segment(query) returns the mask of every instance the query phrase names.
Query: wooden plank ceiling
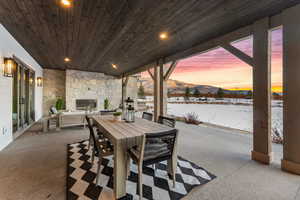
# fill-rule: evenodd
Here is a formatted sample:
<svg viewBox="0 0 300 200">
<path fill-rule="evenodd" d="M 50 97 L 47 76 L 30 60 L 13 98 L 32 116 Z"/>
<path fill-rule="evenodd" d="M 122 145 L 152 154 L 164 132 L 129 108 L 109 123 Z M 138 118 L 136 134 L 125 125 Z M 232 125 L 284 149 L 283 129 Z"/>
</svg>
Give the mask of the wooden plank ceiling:
<svg viewBox="0 0 300 200">
<path fill-rule="evenodd" d="M 298 4 L 300 0 L 73 0 L 73 5 L 69 8 L 62 7 L 59 0 L 0 0 L 0 21 L 19 42 L 36 60 L 42 67 L 56 69 L 75 69 L 87 71 L 101 72 L 117 76 L 163 57 L 170 55 L 252 23 L 257 19 L 276 14 L 285 8 Z M 171 34 L 167 41 L 161 41 L 158 36 L 161 31 L 167 31 Z M 71 57 L 71 63 L 64 63 L 65 57 Z M 111 63 L 118 64 L 118 69 L 112 68 Z"/>
</svg>

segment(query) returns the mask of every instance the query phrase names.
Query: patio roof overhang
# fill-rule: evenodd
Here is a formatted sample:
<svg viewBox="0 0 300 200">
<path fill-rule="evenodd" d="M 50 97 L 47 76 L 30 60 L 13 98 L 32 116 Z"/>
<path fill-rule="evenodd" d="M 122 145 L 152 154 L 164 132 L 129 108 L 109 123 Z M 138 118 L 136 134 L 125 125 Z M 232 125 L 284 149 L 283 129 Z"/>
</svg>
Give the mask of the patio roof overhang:
<svg viewBox="0 0 300 200">
<path fill-rule="evenodd" d="M 261 18 L 278 14 L 284 9 L 300 3 L 298 0 L 268 0 L 260 1 L 246 0 L 242 1 L 238 0 L 230 1 L 216 0 L 212 1 L 202 0 L 196 0 L 184 1 L 180 0 L 166 1 L 130 0 L 125 1 L 75 0 L 70 8 L 61 7 L 59 0 L 31 1 L 21 1 L 1 0 L 0 5 L 0 21 L 19 42 L 36 60 L 43 68 L 58 69 L 73 69 L 106 73 L 110 75 L 119 76 L 141 71 L 159 59 L 164 58 L 166 62 L 181 58 L 194 53 L 199 50 L 197 45 L 201 44 L 207 49 L 213 45 L 206 42 L 251 24 Z M 158 38 L 161 31 L 166 31 L 170 34 L 168 39 L 163 41 Z M 69 57 L 72 62 L 65 63 L 64 58 Z M 117 64 L 117 69 L 113 68 L 111 64 Z"/>
</svg>

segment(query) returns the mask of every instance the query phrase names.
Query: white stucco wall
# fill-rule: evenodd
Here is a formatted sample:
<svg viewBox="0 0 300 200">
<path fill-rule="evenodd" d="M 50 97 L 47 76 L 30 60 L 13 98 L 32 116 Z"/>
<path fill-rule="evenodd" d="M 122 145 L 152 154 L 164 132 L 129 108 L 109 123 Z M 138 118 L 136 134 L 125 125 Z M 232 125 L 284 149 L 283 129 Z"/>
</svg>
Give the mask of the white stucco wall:
<svg viewBox="0 0 300 200">
<path fill-rule="evenodd" d="M 3 57 L 11 57 L 14 55 L 16 56 L 32 68 L 35 72 L 36 77 L 43 77 L 43 71 L 41 67 L 29 54 L 10 34 L 0 23 L 0 151 L 8 145 L 13 140 L 12 131 L 12 78 L 7 78 L 3 76 Z M 42 115 L 42 94 L 43 90 L 42 87 L 35 87 L 35 116 L 36 120 L 40 119 Z"/>
</svg>

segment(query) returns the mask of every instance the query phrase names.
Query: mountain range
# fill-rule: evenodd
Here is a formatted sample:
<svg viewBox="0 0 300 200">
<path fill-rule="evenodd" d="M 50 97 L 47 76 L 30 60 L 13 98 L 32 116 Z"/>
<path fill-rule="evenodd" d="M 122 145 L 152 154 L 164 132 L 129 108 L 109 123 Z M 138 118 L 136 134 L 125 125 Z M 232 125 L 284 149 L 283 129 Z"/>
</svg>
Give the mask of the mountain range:
<svg viewBox="0 0 300 200">
<path fill-rule="evenodd" d="M 189 87 L 192 93 L 196 90 L 194 89 L 198 89 L 201 94 L 208 94 L 208 93 L 212 94 L 216 94 L 219 89 L 219 87 L 212 86 L 208 85 L 199 85 L 195 84 L 187 83 L 180 81 L 170 79 L 167 81 L 168 93 L 171 94 L 184 94 L 187 87 Z M 153 94 L 153 80 L 150 78 L 142 78 L 140 79 L 144 87 L 144 90 L 146 94 Z M 248 92 L 249 91 L 243 90 L 235 90 L 235 91 L 224 89 L 222 88 L 225 94 L 247 94 Z"/>
</svg>

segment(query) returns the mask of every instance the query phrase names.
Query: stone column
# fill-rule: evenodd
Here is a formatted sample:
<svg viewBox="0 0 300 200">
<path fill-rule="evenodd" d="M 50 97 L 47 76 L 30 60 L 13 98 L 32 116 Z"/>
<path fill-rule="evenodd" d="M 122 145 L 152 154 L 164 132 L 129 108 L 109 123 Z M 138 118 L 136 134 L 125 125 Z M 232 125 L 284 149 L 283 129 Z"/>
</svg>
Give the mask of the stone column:
<svg viewBox="0 0 300 200">
<path fill-rule="evenodd" d="M 265 164 L 269 164 L 272 160 L 271 137 L 271 74 L 270 57 L 270 53 L 269 26 L 269 18 L 265 18 L 254 23 L 253 28 L 254 35 L 253 42 L 253 60 L 254 64 L 253 69 L 253 144 L 252 159 L 260 162 Z"/>
<path fill-rule="evenodd" d="M 284 145 L 283 152 L 282 169 L 296 174 L 300 175 L 300 108 L 299 104 L 300 100 L 300 25 L 299 21 L 300 17 L 300 5 L 293 7 L 286 10 L 282 13 L 283 27 L 283 84 L 284 88 L 283 105 L 283 125 Z"/>
</svg>

